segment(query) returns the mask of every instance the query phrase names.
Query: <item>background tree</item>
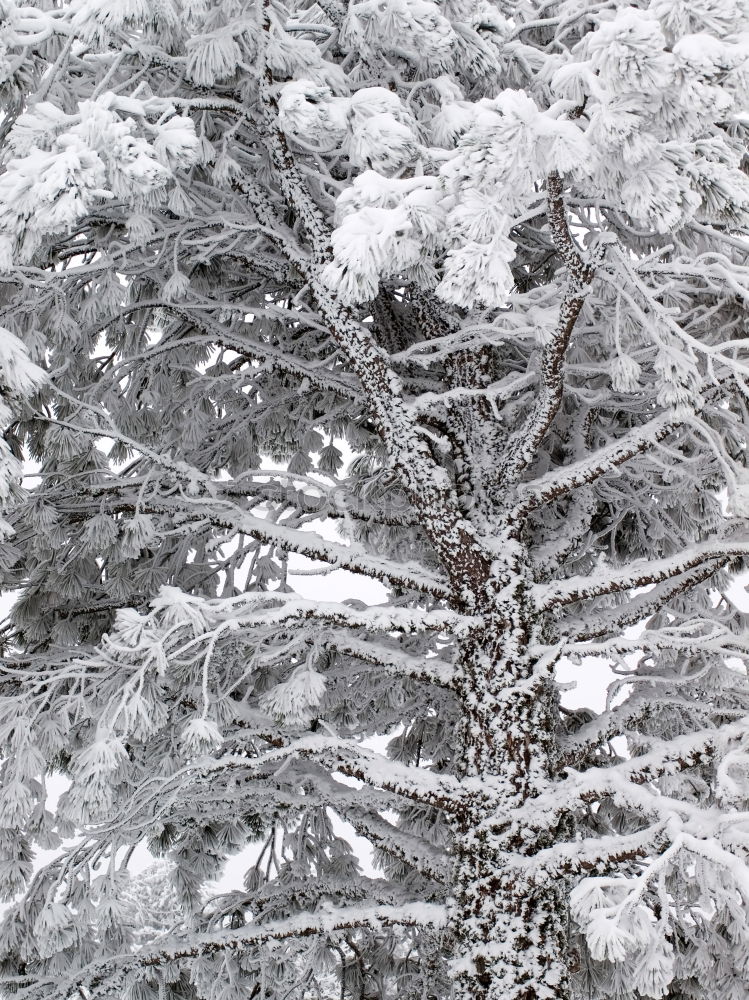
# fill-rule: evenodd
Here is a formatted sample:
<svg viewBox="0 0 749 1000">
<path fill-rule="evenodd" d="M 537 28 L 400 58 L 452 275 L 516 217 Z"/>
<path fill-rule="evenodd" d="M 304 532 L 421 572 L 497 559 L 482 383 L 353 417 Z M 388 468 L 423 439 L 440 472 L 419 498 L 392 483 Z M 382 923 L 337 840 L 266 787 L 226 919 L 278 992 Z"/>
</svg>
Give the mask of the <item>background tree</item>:
<svg viewBox="0 0 749 1000">
<path fill-rule="evenodd" d="M 726 589 L 749 555 L 746 455 L 749 183 L 742 169 L 747 129 L 747 11 L 732 0 L 652 0 L 650 4 L 401 0 L 181 0 L 0 0 L 3 169 L 0 176 L 2 549 L 3 586 L 20 592 L 4 630 L 1 697 L 0 882 L 9 905 L 0 933 L 4 990 L 27 1000 L 104 997 L 527 1000 L 626 997 L 744 1000 L 749 966 L 747 627 Z M 561 706 L 556 665 L 594 655 L 619 672 L 603 713 Z M 169 862 L 145 883 L 137 906 L 127 870 L 137 844 Z M 227 893 L 209 889 L 230 855 L 246 858 L 244 882 Z M 348 838 L 352 829 L 374 847 L 379 877 L 365 876 Z M 328 573 L 345 569 L 350 599 L 331 599 Z M 46 778 L 58 772 L 68 781 L 53 809 Z M 34 846 L 57 851 L 51 863 L 33 865 Z M 21 490 L 22 450 L 37 464 Z"/>
</svg>

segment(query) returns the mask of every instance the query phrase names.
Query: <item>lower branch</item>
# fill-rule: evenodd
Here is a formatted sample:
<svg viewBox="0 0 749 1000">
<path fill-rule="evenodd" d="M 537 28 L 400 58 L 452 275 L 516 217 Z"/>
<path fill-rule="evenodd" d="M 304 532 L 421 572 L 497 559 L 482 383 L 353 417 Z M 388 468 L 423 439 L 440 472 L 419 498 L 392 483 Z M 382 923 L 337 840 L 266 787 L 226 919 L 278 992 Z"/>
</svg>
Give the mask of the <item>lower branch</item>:
<svg viewBox="0 0 749 1000">
<path fill-rule="evenodd" d="M 594 617 L 570 621 L 565 628 L 565 633 L 569 640 L 580 642 L 602 637 L 619 631 L 628 626 L 638 624 L 667 605 L 669 601 L 690 590 L 711 577 L 730 562 L 730 557 L 710 563 L 682 576 L 676 581 L 668 580 L 658 584 L 646 593 L 637 596 L 628 601 L 626 605 L 600 613 Z"/>
<path fill-rule="evenodd" d="M 180 960 L 200 957 L 223 952 L 239 952 L 268 942 L 295 939 L 362 928 L 378 929 L 393 926 L 408 926 L 441 928 L 445 923 L 445 908 L 439 904 L 413 903 L 400 906 L 344 907 L 328 912 L 303 913 L 286 919 L 212 933 L 192 935 L 189 941 L 166 937 L 153 946 L 136 953 L 93 962 L 66 980 L 59 977 L 40 980 L 30 987 L 17 992 L 16 996 L 25 1000 L 65 1000 L 76 993 L 90 1000 L 98 996 L 120 994 L 125 986 L 128 974 L 138 968 L 154 968 Z"/>
<path fill-rule="evenodd" d="M 539 611 L 543 611 L 606 595 L 653 585 L 675 578 L 708 563 L 713 563 L 713 572 L 728 560 L 749 555 L 749 544 L 726 541 L 697 546 L 676 556 L 658 560 L 639 560 L 621 569 L 594 576 L 575 576 L 549 584 L 537 585 L 533 589 Z"/>
</svg>

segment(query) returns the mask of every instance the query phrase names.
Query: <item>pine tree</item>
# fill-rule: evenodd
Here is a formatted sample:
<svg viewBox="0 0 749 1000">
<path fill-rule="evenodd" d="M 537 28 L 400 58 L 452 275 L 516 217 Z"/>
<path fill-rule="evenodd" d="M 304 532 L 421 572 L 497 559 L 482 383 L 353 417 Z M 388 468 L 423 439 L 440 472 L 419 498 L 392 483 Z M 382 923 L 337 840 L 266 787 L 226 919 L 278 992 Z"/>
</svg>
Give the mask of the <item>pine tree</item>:
<svg viewBox="0 0 749 1000">
<path fill-rule="evenodd" d="M 636 1000 L 746 1000 L 749 977 L 749 707 L 747 618 L 730 594 L 749 557 L 749 307 L 749 182 L 746 170 L 749 11 L 736 0 L 517 0 L 28 0 L 0 0 L 0 422 L 0 573 L 16 600 L 2 632 L 0 816 L 1 992 L 26 1000 L 312 1000 Z M 615 674 L 603 712 L 569 708 L 561 698 L 558 665 L 592 663 Z M 134 848 L 145 843 L 162 867 L 131 876 Z M 377 872 L 366 875 L 351 834 L 368 840 Z M 245 873 L 230 892 L 214 886 L 228 862 Z"/>
</svg>

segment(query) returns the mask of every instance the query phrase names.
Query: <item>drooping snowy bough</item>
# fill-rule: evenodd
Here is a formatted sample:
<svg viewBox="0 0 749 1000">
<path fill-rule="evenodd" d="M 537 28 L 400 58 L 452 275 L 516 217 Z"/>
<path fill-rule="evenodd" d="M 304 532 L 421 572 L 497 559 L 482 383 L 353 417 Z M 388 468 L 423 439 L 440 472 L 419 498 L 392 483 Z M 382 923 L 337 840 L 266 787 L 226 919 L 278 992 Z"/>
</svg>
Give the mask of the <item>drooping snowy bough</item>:
<svg viewBox="0 0 749 1000">
<path fill-rule="evenodd" d="M 27 6 L 0 0 L 0 419 L 0 571 L 16 602 L 4 627 L 0 688 L 0 888 L 9 905 L 0 928 L 0 992 L 26 1000 L 193 1000 L 538 1000 L 654 998 L 745 1000 L 749 973 L 749 707 L 747 618 L 727 592 L 748 559 L 749 187 L 744 158 L 749 131 L 747 10 L 732 0 L 490 2 L 486 0 L 41 0 Z M 560 699 L 559 664 L 584 663 L 612 681 L 604 711 L 571 708 Z M 229 857 L 236 880 L 212 888 Z M 142 875 L 145 847 L 162 861 Z"/>
</svg>

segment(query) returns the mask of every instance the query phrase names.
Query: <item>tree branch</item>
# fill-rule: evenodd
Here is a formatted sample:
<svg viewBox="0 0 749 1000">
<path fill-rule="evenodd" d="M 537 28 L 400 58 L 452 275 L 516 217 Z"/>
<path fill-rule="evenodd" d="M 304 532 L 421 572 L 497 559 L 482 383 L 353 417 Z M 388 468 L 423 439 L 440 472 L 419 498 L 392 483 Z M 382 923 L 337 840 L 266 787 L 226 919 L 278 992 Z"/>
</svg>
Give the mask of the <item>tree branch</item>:
<svg viewBox="0 0 749 1000">
<path fill-rule="evenodd" d="M 747 726 L 742 722 L 683 735 L 664 743 L 663 748 L 634 758 L 630 758 L 610 767 L 591 767 L 580 773 L 569 768 L 569 777 L 556 783 L 552 789 L 527 802 L 508 817 L 503 834 L 509 836 L 527 826 L 548 829 L 553 817 L 584 803 L 595 803 L 606 797 L 657 818 L 671 815 L 702 816 L 705 812 L 691 803 L 672 798 L 646 786 L 662 777 L 676 774 L 712 760 L 719 743 L 746 736 Z"/>
<path fill-rule="evenodd" d="M 491 560 L 478 543 L 472 526 L 460 513 L 457 497 L 445 469 L 436 463 L 413 415 L 403 399 L 401 383 L 392 368 L 387 355 L 376 342 L 370 329 L 355 320 L 321 279 L 322 268 L 331 258 L 331 234 L 319 209 L 311 197 L 277 122 L 277 107 L 271 91 L 274 79 L 267 69 L 262 93 L 266 116 L 267 141 L 283 196 L 306 229 L 313 248 L 312 261 L 296 263 L 309 285 L 322 317 L 362 385 L 373 421 L 410 500 L 422 519 L 423 527 L 452 585 L 453 598 L 460 606 L 470 607 L 486 599 L 486 585 L 491 573 Z"/>
<path fill-rule="evenodd" d="M 555 470 L 531 482 L 519 486 L 520 500 L 510 513 L 509 520 L 514 520 L 571 491 L 594 482 L 607 473 L 617 469 L 638 455 L 653 447 L 678 428 L 679 424 L 670 414 L 662 414 L 643 426 L 633 429 L 629 433 L 582 460 L 564 468 Z"/>
<path fill-rule="evenodd" d="M 247 758 L 234 754 L 227 754 L 205 764 L 200 770 L 208 777 L 215 769 L 227 767 L 243 767 L 249 772 L 279 767 L 287 761 L 307 758 L 321 763 L 331 771 L 340 773 L 415 802 L 441 809 L 448 813 L 460 812 L 465 796 L 465 789 L 459 780 L 453 776 L 399 763 L 351 742 L 339 738 L 309 734 L 267 752 L 256 758 Z"/>
<path fill-rule="evenodd" d="M 535 585 L 532 589 L 538 610 L 543 611 L 606 595 L 653 585 L 672 579 L 699 567 L 710 561 L 715 561 L 714 572 L 731 559 L 749 555 L 749 543 L 738 543 L 726 541 L 697 546 L 677 556 L 659 560 L 639 560 L 623 569 L 604 576 L 574 576 L 549 584 Z"/>
<path fill-rule="evenodd" d="M 105 994 L 119 993 L 125 985 L 126 975 L 135 968 L 154 968 L 180 960 L 225 952 L 242 952 L 251 947 L 271 941 L 281 941 L 362 928 L 379 929 L 392 926 L 442 927 L 446 919 L 444 907 L 438 904 L 411 903 L 398 906 L 387 905 L 342 907 L 329 912 L 303 913 L 281 920 L 203 934 L 192 934 L 188 941 L 175 937 L 162 938 L 157 943 L 134 954 L 122 955 L 93 962 L 71 976 L 40 979 L 22 992 L 24 1000 L 64 1000 L 77 991 L 90 998 Z"/>
<path fill-rule="evenodd" d="M 454 675 L 454 667 L 438 657 L 417 657 L 406 654 L 399 650 L 376 645 L 356 638 L 338 633 L 325 639 L 325 644 L 339 652 L 380 667 L 399 676 L 404 676 L 450 688 Z"/>
<path fill-rule="evenodd" d="M 646 857 L 659 850 L 668 840 L 665 831 L 666 824 L 661 821 L 630 835 L 618 834 L 609 836 L 589 837 L 570 842 L 562 842 L 531 855 L 513 855 L 509 863 L 519 869 L 518 875 L 522 878 L 526 872 L 531 873 L 534 880 L 583 873 L 587 875 L 604 874 L 614 865 Z"/>
<path fill-rule="evenodd" d="M 549 344 L 544 347 L 541 357 L 541 388 L 536 402 L 525 424 L 512 440 L 500 473 L 500 482 L 505 490 L 516 483 L 523 471 L 533 460 L 561 405 L 564 386 L 562 372 L 565 355 L 578 318 L 582 310 L 587 290 L 594 278 L 594 269 L 583 260 L 569 231 L 563 196 L 563 183 L 560 175 L 553 171 L 547 178 L 548 217 L 555 246 L 567 270 L 567 279 L 556 330 Z"/>
<path fill-rule="evenodd" d="M 640 622 L 663 607 L 672 599 L 699 585 L 728 564 L 731 559 L 727 557 L 715 565 L 709 564 L 687 574 L 675 582 L 667 581 L 657 585 L 650 591 L 630 599 L 625 606 L 609 610 L 587 620 L 573 619 L 568 624 L 566 635 L 572 641 L 585 641 L 604 636 Z"/>
</svg>

